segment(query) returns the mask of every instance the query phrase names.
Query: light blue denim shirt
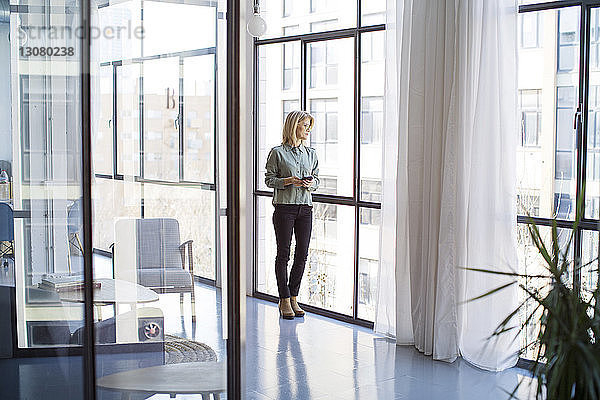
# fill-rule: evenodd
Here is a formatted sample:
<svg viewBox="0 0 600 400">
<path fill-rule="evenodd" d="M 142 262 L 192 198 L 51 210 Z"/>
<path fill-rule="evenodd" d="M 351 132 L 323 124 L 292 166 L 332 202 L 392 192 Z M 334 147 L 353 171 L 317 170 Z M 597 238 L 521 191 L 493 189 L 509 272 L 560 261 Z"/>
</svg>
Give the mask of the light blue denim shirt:
<svg viewBox="0 0 600 400">
<path fill-rule="evenodd" d="M 318 176 L 319 172 L 318 161 L 317 155 L 315 149 L 307 147 L 302 144 L 296 147 L 285 144 L 271 148 L 266 164 L 265 182 L 267 186 L 274 189 L 273 204 L 301 204 L 312 205 L 312 192 L 318 188 L 320 181 Z M 313 176 L 312 185 L 308 188 L 291 185 L 284 186 L 284 178 L 293 176 L 301 178 L 308 176 Z"/>
</svg>

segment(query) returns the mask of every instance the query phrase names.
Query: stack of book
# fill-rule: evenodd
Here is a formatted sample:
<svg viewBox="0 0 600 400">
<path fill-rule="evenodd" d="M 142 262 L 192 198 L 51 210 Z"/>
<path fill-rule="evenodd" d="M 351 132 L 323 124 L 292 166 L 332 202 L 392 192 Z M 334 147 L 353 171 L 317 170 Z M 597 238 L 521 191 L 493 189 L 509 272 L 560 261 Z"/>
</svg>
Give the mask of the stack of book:
<svg viewBox="0 0 600 400">
<path fill-rule="evenodd" d="M 41 283 L 37 284 L 40 289 L 52 290 L 58 292 L 64 292 L 82 290 L 84 289 L 83 275 L 51 274 L 45 274 L 42 278 Z M 101 283 L 99 282 L 93 282 L 93 288 L 101 288 Z"/>
</svg>

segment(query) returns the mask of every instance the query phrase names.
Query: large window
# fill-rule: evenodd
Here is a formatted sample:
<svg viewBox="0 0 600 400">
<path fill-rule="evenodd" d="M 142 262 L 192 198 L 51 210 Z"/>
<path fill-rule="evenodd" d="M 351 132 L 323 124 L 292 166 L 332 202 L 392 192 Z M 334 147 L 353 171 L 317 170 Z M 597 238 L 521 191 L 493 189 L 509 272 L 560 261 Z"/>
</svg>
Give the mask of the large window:
<svg viewBox="0 0 600 400">
<path fill-rule="evenodd" d="M 290 111 L 300 109 L 310 112 L 315 117 L 315 125 L 309 136 L 309 145 L 316 150 L 319 160 L 321 186 L 313 196 L 313 229 L 304 278 L 299 296 L 300 301 L 339 318 L 370 325 L 374 319 L 379 259 L 379 247 L 382 153 L 384 56 L 385 26 L 376 24 L 384 22 L 385 1 L 362 2 L 361 22 L 357 21 L 356 1 L 295 1 L 293 12 L 286 1 L 280 2 L 285 18 L 272 21 L 272 26 L 282 27 L 283 36 L 268 35 L 269 39 L 257 41 L 255 107 L 258 117 L 255 125 L 256 177 L 255 185 L 256 223 L 255 229 L 256 243 L 255 291 L 258 296 L 277 296 L 277 288 L 273 269 L 276 247 L 272 222 L 271 190 L 264 185 L 264 167 L 269 149 L 280 144 L 283 121 Z M 321 33 L 346 27 L 332 36 Z M 286 39 L 291 35 L 301 35 L 294 40 Z M 277 5 L 267 0 L 265 7 Z"/>
<path fill-rule="evenodd" d="M 581 288 L 583 297 L 597 284 L 596 263 L 592 262 L 598 254 L 598 224 L 600 196 L 600 161 L 598 157 L 600 150 L 600 103 L 598 61 L 598 41 L 600 29 L 599 9 L 584 4 L 573 6 L 573 2 L 553 2 L 551 6 L 526 0 L 519 10 L 520 37 L 518 83 L 519 111 L 521 123 L 520 138 L 517 155 L 518 252 L 521 272 L 534 275 L 544 272 L 543 261 L 529 237 L 526 224 L 529 216 L 535 217 L 545 240 L 550 240 L 550 227 L 555 217 L 558 221 L 560 243 L 566 243 L 571 232 L 577 197 L 585 197 L 585 215 L 574 235 L 574 241 L 569 258 L 592 263 L 581 270 L 571 269 L 568 275 L 569 283 Z M 531 342 L 539 332 L 539 325 L 529 324 L 522 339 L 524 344 Z M 533 290 L 542 284 L 537 278 L 522 282 Z M 580 61 L 580 47 L 589 45 L 590 52 Z M 533 357 L 533 348 L 525 356 Z"/>
</svg>

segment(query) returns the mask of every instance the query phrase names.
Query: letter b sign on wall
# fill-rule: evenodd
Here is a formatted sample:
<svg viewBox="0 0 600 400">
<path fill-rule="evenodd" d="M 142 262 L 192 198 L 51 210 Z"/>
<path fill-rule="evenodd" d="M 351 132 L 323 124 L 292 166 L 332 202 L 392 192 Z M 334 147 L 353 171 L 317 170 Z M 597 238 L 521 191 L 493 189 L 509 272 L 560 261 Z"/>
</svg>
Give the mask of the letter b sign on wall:
<svg viewBox="0 0 600 400">
<path fill-rule="evenodd" d="M 167 96 L 166 97 L 167 102 L 166 104 L 166 108 L 169 109 L 175 109 L 176 107 L 175 90 L 172 88 L 167 88 L 166 91 Z"/>
</svg>

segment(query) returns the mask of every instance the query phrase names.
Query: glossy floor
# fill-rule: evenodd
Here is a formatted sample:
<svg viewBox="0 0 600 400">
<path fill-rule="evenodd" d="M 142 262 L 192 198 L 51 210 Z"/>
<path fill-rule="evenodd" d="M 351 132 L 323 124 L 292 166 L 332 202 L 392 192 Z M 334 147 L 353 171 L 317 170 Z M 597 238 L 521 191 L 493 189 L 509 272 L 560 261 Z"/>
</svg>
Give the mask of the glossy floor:
<svg viewBox="0 0 600 400">
<path fill-rule="evenodd" d="M 392 341 L 374 334 L 370 330 L 311 314 L 302 319 L 286 320 L 279 319 L 276 304 L 248 297 L 245 385 L 247 399 L 462 399 L 505 399 L 520 380 L 530 381 L 519 368 L 496 373 L 482 371 L 461 360 L 451 363 L 437 362 L 421 354 L 412 347 L 397 347 Z M 73 357 L 45 358 L 0 360 L 0 376 L 4 377 L 0 390 L 0 399 L 81 399 L 81 359 Z M 197 283 L 196 302 L 198 319 L 196 325 L 192 325 L 190 304 L 187 300 L 183 318 L 179 313 L 178 295 L 161 295 L 160 308 L 174 310 L 165 314 L 165 332 L 207 343 L 215 350 L 220 361 L 225 359 L 225 344 L 222 338 L 220 290 Z M 153 353 L 132 354 L 98 354 L 98 374 L 102 375 L 160 363 L 160 356 Z M 100 390 L 100 399 L 119 399 L 121 395 Z M 524 386 L 519 392 L 519 399 L 533 398 Z M 200 395 L 178 395 L 177 399 L 199 399 Z M 153 395 L 151 399 L 168 399 L 169 395 Z"/>
<path fill-rule="evenodd" d="M 531 380 L 523 376 L 524 370 L 512 369 L 498 373 L 482 371 L 461 360 L 451 363 L 437 362 L 421 354 L 411 346 L 396 346 L 392 341 L 374 334 L 370 330 L 309 314 L 304 319 L 284 320 L 279 318 L 274 304 L 250 298 L 247 307 L 247 369 L 246 382 L 249 399 L 485 399 L 508 399 L 505 390 L 512 391 L 520 379 Z M 524 388 L 518 392 L 521 399 L 528 398 L 528 390 Z"/>
</svg>

